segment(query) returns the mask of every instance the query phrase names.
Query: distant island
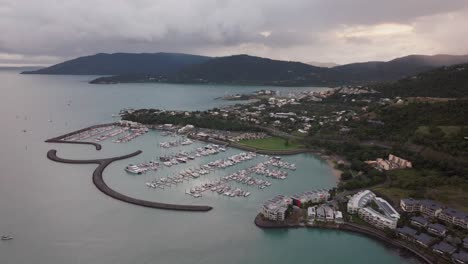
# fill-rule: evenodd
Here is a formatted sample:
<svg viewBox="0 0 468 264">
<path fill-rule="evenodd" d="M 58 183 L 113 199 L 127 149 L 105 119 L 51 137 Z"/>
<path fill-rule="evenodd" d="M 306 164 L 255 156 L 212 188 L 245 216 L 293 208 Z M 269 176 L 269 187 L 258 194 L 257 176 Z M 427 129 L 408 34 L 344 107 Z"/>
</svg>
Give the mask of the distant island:
<svg viewBox="0 0 468 264">
<path fill-rule="evenodd" d="M 346 84 L 352 84 L 357 85 L 393 81 L 408 77 L 443 66 L 449 66 L 468 62 L 468 56 L 440 55 L 429 56 L 419 55 L 412 55 L 395 59 L 387 62 L 371 62 L 355 63 L 336 66 L 331 68 L 314 66 L 306 63 L 276 60 L 246 55 L 238 55 L 222 57 L 212 57 L 173 53 L 142 53 L 138 54 L 126 53 L 119 53 L 109 54 L 101 53 L 95 55 L 82 57 L 64 62 L 46 68 L 33 71 L 25 71 L 24 74 L 60 74 L 83 75 L 111 75 L 93 80 L 89 83 L 99 84 L 134 83 L 151 82 L 205 84 L 265 85 L 276 86 L 334 86 Z"/>
</svg>

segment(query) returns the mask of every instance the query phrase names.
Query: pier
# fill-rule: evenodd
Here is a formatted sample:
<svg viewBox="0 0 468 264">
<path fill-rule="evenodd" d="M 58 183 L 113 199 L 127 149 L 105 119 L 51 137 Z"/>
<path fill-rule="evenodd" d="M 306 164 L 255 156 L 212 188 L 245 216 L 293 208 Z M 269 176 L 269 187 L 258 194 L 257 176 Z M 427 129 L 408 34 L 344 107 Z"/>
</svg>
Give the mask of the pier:
<svg viewBox="0 0 468 264">
<path fill-rule="evenodd" d="M 72 164 L 98 164 L 98 166 L 93 173 L 93 182 L 98 189 L 105 194 L 115 199 L 141 206 L 160 209 L 184 211 L 198 211 L 202 212 L 211 210 L 212 206 L 198 205 L 188 205 L 172 204 L 149 201 L 130 197 L 116 191 L 109 187 L 104 181 L 102 175 L 104 169 L 114 161 L 125 159 L 138 155 L 143 152 L 140 150 L 127 155 L 117 157 L 101 159 L 81 160 L 77 160 L 60 158 L 56 155 L 57 151 L 53 149 L 47 152 L 47 158 L 56 162 Z M 64 142 L 56 142 L 60 144 Z"/>
</svg>

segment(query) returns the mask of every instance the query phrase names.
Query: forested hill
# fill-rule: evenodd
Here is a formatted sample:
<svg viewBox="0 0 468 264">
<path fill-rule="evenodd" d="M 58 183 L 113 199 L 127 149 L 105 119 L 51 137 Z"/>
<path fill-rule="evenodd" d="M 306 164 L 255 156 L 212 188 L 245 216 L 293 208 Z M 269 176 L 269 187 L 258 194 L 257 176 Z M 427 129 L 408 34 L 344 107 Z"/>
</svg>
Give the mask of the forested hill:
<svg viewBox="0 0 468 264">
<path fill-rule="evenodd" d="M 195 55 L 171 53 L 142 53 L 138 54 L 130 53 L 116 53 L 112 54 L 101 53 L 93 55 L 81 57 L 51 66 L 46 68 L 33 71 L 25 71 L 24 74 L 59 74 L 82 75 L 122 75 L 141 74 L 164 75 L 171 74 L 189 66 L 202 63 L 210 59 L 209 57 Z"/>
<path fill-rule="evenodd" d="M 326 68 L 317 67 L 299 62 L 282 61 L 245 55 L 237 55 L 233 56 L 223 57 L 213 59 L 199 65 L 195 65 L 187 68 L 170 77 L 169 80 L 173 82 L 192 83 L 202 82 L 213 83 L 256 84 L 275 85 L 298 85 L 310 83 L 321 83 L 320 74 L 327 70 Z"/>
<path fill-rule="evenodd" d="M 194 55 L 170 53 L 137 54 L 125 53 L 105 54 L 101 53 L 68 61 L 46 68 L 35 71 L 23 72 L 35 74 L 76 74 L 99 75 L 114 75 L 110 77 L 100 77 L 91 83 L 147 82 L 198 83 L 231 84 L 274 85 L 283 86 L 305 86 L 309 85 L 330 86 L 349 84 L 368 84 L 386 81 L 394 81 L 442 66 L 447 66 L 462 63 L 468 63 L 468 56 L 437 55 L 433 56 L 413 55 L 395 59 L 387 62 L 372 62 L 356 63 L 338 66 L 332 68 L 318 67 L 299 62 L 283 61 L 246 55 L 238 55 L 214 58 Z"/>
<path fill-rule="evenodd" d="M 337 83 L 356 84 L 381 82 L 386 81 L 394 81 L 436 68 L 464 63 L 468 63 L 468 55 L 463 55 L 459 56 L 455 55 L 435 55 L 431 56 L 421 55 L 411 55 L 384 62 L 373 62 L 355 63 L 334 67 L 327 71 L 323 79 L 332 80 Z"/>
<path fill-rule="evenodd" d="M 374 85 L 373 88 L 381 93 L 382 96 L 387 97 L 393 97 L 397 96 L 406 97 L 434 97 L 453 98 L 468 97 L 468 64 L 461 64 L 452 66 L 439 68 L 429 71 L 391 83 Z"/>
</svg>

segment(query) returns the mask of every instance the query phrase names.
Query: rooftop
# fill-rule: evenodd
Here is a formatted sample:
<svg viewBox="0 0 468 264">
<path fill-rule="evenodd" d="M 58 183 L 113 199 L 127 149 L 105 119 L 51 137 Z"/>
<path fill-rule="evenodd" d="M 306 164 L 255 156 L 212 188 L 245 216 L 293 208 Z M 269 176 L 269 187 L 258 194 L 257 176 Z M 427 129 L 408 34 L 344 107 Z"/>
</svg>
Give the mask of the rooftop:
<svg viewBox="0 0 468 264">
<path fill-rule="evenodd" d="M 380 209 L 383 210 L 386 216 L 394 218 L 399 218 L 400 216 L 394 208 L 385 200 L 379 197 L 376 197 L 375 200 Z"/>
<path fill-rule="evenodd" d="M 422 234 L 416 235 L 413 236 L 415 240 L 416 240 L 424 244 L 426 244 L 426 245 L 431 243 L 434 239 L 435 238 L 425 233 L 420 233 Z"/>
<path fill-rule="evenodd" d="M 443 210 L 442 211 L 442 212 L 452 217 L 454 217 L 464 219 L 468 221 L 468 214 L 458 210 L 451 208 L 447 208 Z"/>
<path fill-rule="evenodd" d="M 443 224 L 439 224 L 435 223 L 437 224 L 429 224 L 428 227 L 429 228 L 436 230 L 439 232 L 444 232 L 446 230 L 446 226 L 442 225 Z"/>
<path fill-rule="evenodd" d="M 416 235 L 417 232 L 418 231 L 414 229 L 407 226 L 403 226 L 402 228 L 398 228 L 395 230 L 399 233 L 406 234 L 404 235 L 412 236 Z"/>
<path fill-rule="evenodd" d="M 411 217 L 411 221 L 414 221 L 423 225 L 425 225 L 429 223 L 429 222 L 425 217 L 419 216 L 413 216 L 415 217 Z"/>
<path fill-rule="evenodd" d="M 458 253 L 454 253 L 452 256 L 454 259 L 461 260 L 461 261 L 468 262 L 468 252 L 462 250 Z"/>
<path fill-rule="evenodd" d="M 444 207 L 443 205 L 432 200 L 420 200 L 419 202 L 422 206 L 435 210 L 440 209 Z"/>
<path fill-rule="evenodd" d="M 445 242 L 441 242 L 431 247 L 435 250 L 442 251 L 440 252 L 447 253 L 451 253 L 455 251 L 456 249 L 457 248 Z"/>
</svg>

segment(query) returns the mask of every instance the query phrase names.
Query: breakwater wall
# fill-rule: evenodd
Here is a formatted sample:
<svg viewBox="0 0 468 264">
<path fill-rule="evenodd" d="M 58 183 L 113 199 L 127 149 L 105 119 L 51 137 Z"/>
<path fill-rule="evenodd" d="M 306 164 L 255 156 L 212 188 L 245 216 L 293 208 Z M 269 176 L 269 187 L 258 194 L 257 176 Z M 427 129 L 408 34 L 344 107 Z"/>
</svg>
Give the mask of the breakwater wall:
<svg viewBox="0 0 468 264">
<path fill-rule="evenodd" d="M 103 170 L 114 161 L 126 159 L 140 154 L 142 151 L 140 150 L 127 155 L 117 157 L 101 159 L 83 160 L 76 160 L 60 158 L 56 155 L 57 151 L 53 149 L 47 152 L 47 158 L 56 162 L 72 164 L 98 164 L 98 166 L 93 173 L 93 182 L 98 189 L 105 194 L 115 199 L 132 204 L 146 207 L 169 210 L 184 211 L 194 211 L 205 212 L 211 210 L 212 206 L 198 205 L 190 205 L 172 204 L 143 200 L 127 196 L 112 189 L 103 180 Z"/>
<path fill-rule="evenodd" d="M 61 143 L 74 144 L 91 145 L 95 146 L 96 150 L 101 150 L 102 148 L 103 147 L 99 144 L 94 142 L 89 142 L 71 141 L 63 140 L 63 139 L 76 134 L 84 132 L 88 130 L 94 129 L 96 128 L 105 127 L 113 125 L 117 125 L 119 123 L 106 123 L 108 124 L 103 124 L 95 125 L 91 126 L 71 132 L 52 138 L 45 140 L 46 143 Z"/>
</svg>

